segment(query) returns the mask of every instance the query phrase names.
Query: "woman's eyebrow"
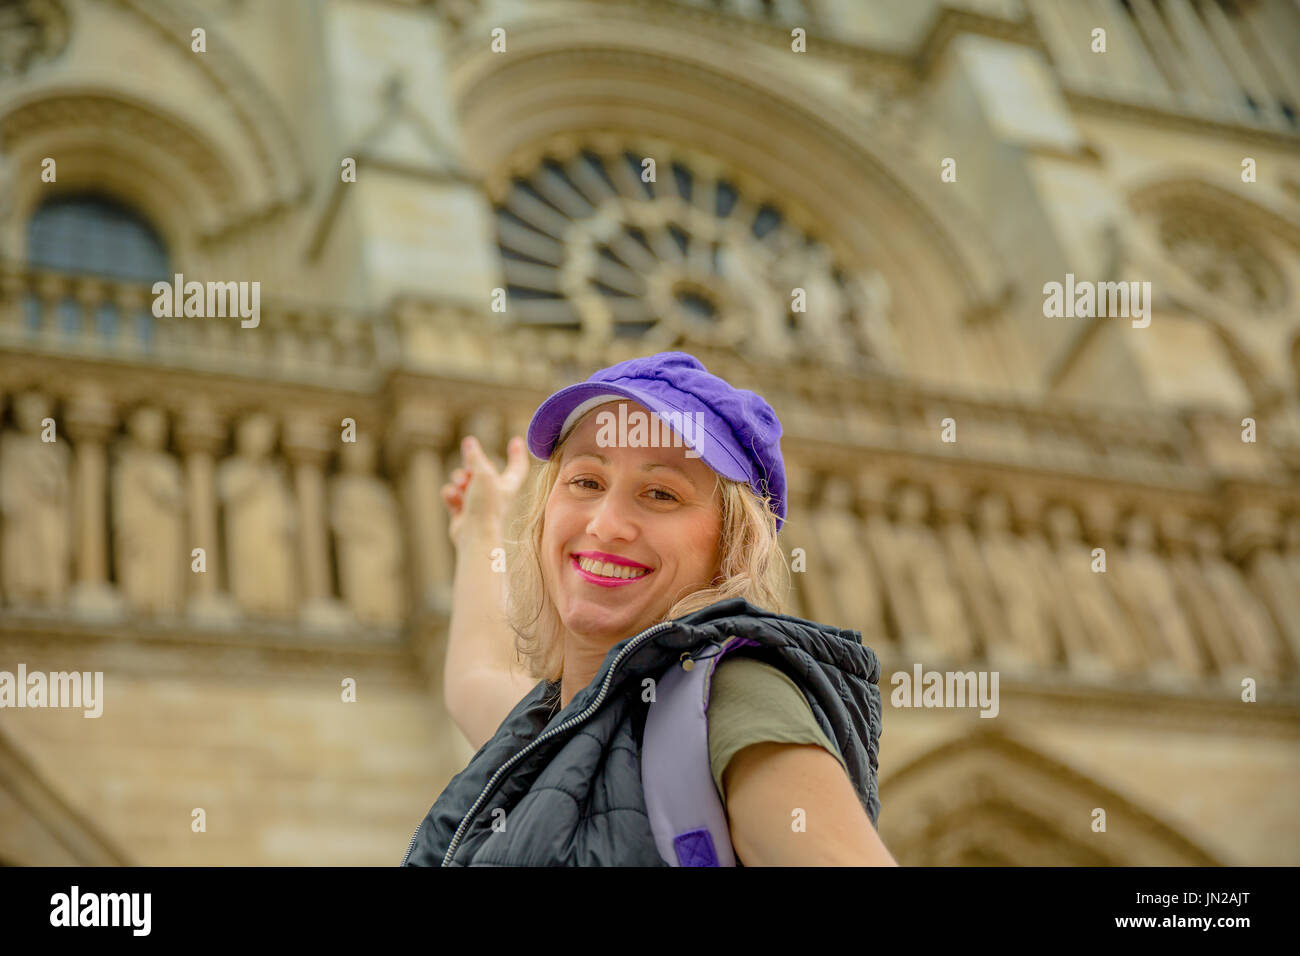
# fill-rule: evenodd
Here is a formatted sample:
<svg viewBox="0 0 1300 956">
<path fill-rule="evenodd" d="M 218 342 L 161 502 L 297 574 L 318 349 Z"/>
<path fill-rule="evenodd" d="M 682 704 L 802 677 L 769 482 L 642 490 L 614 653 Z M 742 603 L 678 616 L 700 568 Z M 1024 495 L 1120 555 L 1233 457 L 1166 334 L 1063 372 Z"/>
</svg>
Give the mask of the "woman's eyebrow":
<svg viewBox="0 0 1300 956">
<path fill-rule="evenodd" d="M 668 470 L 674 471 L 686 479 L 695 490 L 699 490 L 699 485 L 695 484 L 695 480 L 689 475 L 674 464 L 660 464 L 657 462 L 652 462 L 641 467 L 641 471 L 652 471 L 656 468 L 668 468 Z"/>
<path fill-rule="evenodd" d="M 647 463 L 642 467 L 642 471 L 649 471 L 659 468 L 666 468 L 677 472 L 697 490 L 700 486 L 684 470 L 674 465 L 662 463 Z M 572 456 L 571 460 L 584 457 L 596 458 L 602 465 L 608 466 L 609 460 L 606 456 L 592 452 L 585 452 Z"/>
</svg>

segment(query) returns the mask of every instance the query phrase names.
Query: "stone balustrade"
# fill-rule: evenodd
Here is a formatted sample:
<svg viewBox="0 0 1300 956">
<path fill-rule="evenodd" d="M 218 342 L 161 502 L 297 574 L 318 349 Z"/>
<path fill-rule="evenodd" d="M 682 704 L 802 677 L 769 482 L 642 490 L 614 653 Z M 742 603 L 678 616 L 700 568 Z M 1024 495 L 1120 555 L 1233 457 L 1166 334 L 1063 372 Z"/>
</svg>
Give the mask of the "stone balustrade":
<svg viewBox="0 0 1300 956">
<path fill-rule="evenodd" d="M 197 370 L 239 372 L 298 381 L 318 381 L 341 386 L 369 384 L 389 357 L 379 329 L 364 316 L 329 307 L 283 303 L 269 299 L 263 302 L 256 327 L 242 327 L 240 317 L 155 317 L 151 284 L 107 279 L 90 275 L 50 272 L 12 264 L 0 264 L 0 345 L 59 354 L 141 360 Z"/>
</svg>

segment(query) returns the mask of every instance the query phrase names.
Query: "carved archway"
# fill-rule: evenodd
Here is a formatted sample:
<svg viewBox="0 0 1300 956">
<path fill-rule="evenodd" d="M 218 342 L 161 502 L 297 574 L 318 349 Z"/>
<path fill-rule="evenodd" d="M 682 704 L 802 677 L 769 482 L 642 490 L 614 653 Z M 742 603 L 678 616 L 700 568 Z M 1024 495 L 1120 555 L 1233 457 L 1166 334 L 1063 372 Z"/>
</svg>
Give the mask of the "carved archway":
<svg viewBox="0 0 1300 956">
<path fill-rule="evenodd" d="M 5 224 L 3 248 L 16 258 L 24 258 L 24 226 L 37 204 L 54 195 L 92 189 L 115 196 L 135 207 L 155 224 L 180 262 L 194 262 L 203 237 L 223 222 L 230 208 L 241 203 L 245 190 L 243 179 L 221 160 L 223 153 L 184 120 L 123 96 L 92 90 L 71 90 L 38 96 L 12 105 L 0 118 L 0 141 L 8 145 L 12 199 Z M 18 177 L 12 170 L 40 171 L 43 157 L 56 157 L 57 181 L 44 184 L 35 174 Z"/>
<path fill-rule="evenodd" d="M 207 52 L 201 57 L 190 56 L 192 22 L 184 7 L 164 0 L 116 0 L 117 4 L 153 30 L 166 42 L 185 51 L 187 61 L 195 65 L 222 95 L 238 122 L 256 159 L 265 193 L 259 191 L 255 201 L 231 211 L 251 217 L 261 216 L 269 210 L 300 201 L 311 188 L 300 149 L 292 134 L 293 126 L 279 104 L 249 67 L 232 51 L 238 46 L 209 37 Z M 225 223 L 226 228 L 236 228 L 239 222 Z"/>
<path fill-rule="evenodd" d="M 1172 826 L 1098 782 L 997 730 L 980 730 L 931 750 L 881 781 L 882 836 L 903 865 L 1217 866 L 1223 864 Z M 1091 831 L 1093 809 L 1100 807 L 1106 811 L 1106 833 Z"/>
</svg>

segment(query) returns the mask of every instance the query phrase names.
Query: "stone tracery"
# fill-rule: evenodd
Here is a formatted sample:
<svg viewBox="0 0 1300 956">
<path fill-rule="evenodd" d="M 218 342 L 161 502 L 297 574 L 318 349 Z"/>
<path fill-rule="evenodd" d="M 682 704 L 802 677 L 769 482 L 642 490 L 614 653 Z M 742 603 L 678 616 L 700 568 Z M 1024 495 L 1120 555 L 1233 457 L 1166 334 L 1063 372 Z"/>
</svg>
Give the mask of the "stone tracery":
<svg viewBox="0 0 1300 956">
<path fill-rule="evenodd" d="M 897 361 L 898 348 L 889 324 L 889 289 L 878 272 L 849 273 L 837 266 L 830 250 L 788 221 L 773 201 L 751 201 L 714 160 L 693 161 L 686 152 L 666 153 L 649 143 L 638 153 L 631 145 L 614 154 L 583 148 L 564 160 L 548 155 L 527 177 L 517 176 L 498 204 L 498 228 L 512 308 L 520 323 L 572 329 L 599 340 L 636 335 L 647 350 L 706 345 L 725 347 L 771 362 L 795 357 L 838 366 L 884 368 Z M 642 181 L 643 158 L 656 158 L 656 183 Z M 802 288 L 804 301 L 795 312 L 791 293 Z"/>
</svg>

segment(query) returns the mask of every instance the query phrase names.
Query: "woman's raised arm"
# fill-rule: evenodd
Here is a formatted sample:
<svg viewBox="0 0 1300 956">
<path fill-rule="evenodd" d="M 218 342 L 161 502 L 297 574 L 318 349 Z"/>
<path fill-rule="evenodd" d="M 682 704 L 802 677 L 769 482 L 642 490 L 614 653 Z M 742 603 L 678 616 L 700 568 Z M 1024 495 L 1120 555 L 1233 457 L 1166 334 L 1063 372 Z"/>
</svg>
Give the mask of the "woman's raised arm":
<svg viewBox="0 0 1300 956">
<path fill-rule="evenodd" d="M 509 443 L 507 468 L 499 474 L 476 439 L 470 436 L 461 443 L 464 466 L 453 472 L 441 495 L 450 512 L 449 533 L 457 552 L 443 681 L 445 703 L 452 718 L 476 751 L 490 738 L 510 711 L 538 682 L 528 676 L 516 655 L 513 634 L 505 618 L 507 575 L 493 570 L 493 550 L 504 545 L 503 529 L 506 514 L 528 471 L 528 461 L 523 439 L 515 436 Z"/>
</svg>

